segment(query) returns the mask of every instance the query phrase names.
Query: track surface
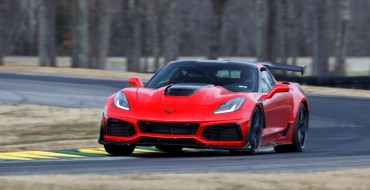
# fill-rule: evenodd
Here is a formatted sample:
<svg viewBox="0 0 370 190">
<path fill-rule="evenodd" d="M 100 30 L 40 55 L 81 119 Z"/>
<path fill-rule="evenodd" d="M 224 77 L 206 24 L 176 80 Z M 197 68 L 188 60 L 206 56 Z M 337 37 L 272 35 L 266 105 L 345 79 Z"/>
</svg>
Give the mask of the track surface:
<svg viewBox="0 0 370 190">
<path fill-rule="evenodd" d="M 132 157 L 115 157 L 111 156 L 82 159 L 70 159 L 54 161 L 36 161 L 6 162 L 0 163 L 0 175 L 67 173 L 67 174 L 88 173 L 145 173 L 168 172 L 174 173 L 185 172 L 262 172 L 271 171 L 275 172 L 288 171 L 301 172 L 308 171 L 370 167 L 370 99 L 335 97 L 328 97 L 309 95 L 311 113 L 309 135 L 306 150 L 301 153 L 295 153 L 277 154 L 270 150 L 264 150 L 261 154 L 254 156 L 229 156 L 226 151 L 212 150 L 202 150 L 194 152 L 186 152 L 180 155 L 156 154 L 143 154 Z M 0 72 L 0 103 L 20 103 L 50 105 L 73 107 L 102 108 L 106 97 L 128 85 L 125 81 L 55 76 L 8 73 Z M 93 143 L 92 147 L 97 145 Z"/>
</svg>

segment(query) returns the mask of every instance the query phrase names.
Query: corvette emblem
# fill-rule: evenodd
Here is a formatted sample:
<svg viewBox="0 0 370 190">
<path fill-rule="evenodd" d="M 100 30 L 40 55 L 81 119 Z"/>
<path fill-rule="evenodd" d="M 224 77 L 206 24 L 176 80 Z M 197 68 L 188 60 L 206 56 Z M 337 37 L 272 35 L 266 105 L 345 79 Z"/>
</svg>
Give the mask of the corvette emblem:
<svg viewBox="0 0 370 190">
<path fill-rule="evenodd" d="M 174 110 L 176 109 L 164 109 L 164 112 L 168 114 L 170 114 L 176 111 Z"/>
</svg>

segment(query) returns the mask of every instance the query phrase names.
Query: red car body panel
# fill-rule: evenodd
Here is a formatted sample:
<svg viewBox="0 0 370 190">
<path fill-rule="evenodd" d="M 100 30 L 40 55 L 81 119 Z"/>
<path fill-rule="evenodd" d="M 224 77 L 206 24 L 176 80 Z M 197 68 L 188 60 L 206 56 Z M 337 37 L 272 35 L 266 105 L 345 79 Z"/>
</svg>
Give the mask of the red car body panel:
<svg viewBox="0 0 370 190">
<path fill-rule="evenodd" d="M 241 149 L 245 146 L 250 126 L 250 120 L 253 110 L 257 107 L 262 111 L 265 121 L 262 133 L 262 146 L 276 146 L 282 144 L 290 144 L 292 140 L 296 117 L 299 106 L 303 103 L 308 108 L 308 103 L 305 95 L 299 84 L 295 83 L 289 83 L 289 92 L 276 93 L 272 98 L 261 101 L 260 98 L 268 93 L 253 92 L 249 93 L 241 92 L 233 92 L 219 86 L 208 86 L 199 90 L 190 96 L 165 96 L 164 92 L 167 86 L 156 89 L 142 87 L 138 88 L 134 87 L 125 88 L 121 90 L 126 96 L 129 101 L 130 106 L 130 110 L 124 110 L 116 107 L 113 102 L 115 95 L 110 96 L 107 100 L 104 109 L 102 124 L 102 130 L 104 134 L 108 119 L 114 119 L 131 123 L 134 127 L 136 134 L 130 137 L 102 135 L 100 141 L 101 143 L 134 144 L 140 144 L 142 137 L 147 137 L 165 139 L 193 139 L 197 145 L 202 147 L 234 149 Z M 142 132 L 138 124 L 139 121 L 178 123 L 186 123 L 190 122 L 199 124 L 199 128 L 195 134 L 159 134 Z M 230 141 L 216 140 L 208 140 L 202 137 L 202 133 L 207 127 L 218 124 L 230 124 L 232 123 L 239 124 L 243 139 Z M 244 97 L 245 101 L 240 109 L 234 112 L 219 114 L 214 114 L 214 111 L 222 104 L 231 99 L 237 97 Z M 264 68 L 260 65 L 256 65 L 257 69 Z"/>
</svg>

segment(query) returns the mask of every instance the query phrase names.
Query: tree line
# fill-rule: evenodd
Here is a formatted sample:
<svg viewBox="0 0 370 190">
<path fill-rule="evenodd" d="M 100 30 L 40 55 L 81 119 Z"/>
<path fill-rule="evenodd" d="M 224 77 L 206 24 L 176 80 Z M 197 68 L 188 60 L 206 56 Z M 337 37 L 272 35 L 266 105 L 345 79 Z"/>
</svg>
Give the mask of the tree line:
<svg viewBox="0 0 370 190">
<path fill-rule="evenodd" d="M 127 60 L 127 70 L 132 71 L 147 72 L 147 58 L 153 58 L 156 70 L 164 63 L 176 59 L 180 56 L 205 56 L 211 59 L 216 59 L 221 56 L 243 56 L 255 57 L 259 61 L 271 61 L 290 64 L 297 64 L 297 57 L 306 56 L 311 56 L 313 61 L 313 75 L 325 75 L 329 73 L 328 61 L 331 56 L 335 57 L 335 71 L 331 74 L 340 76 L 344 75 L 346 56 L 369 56 L 370 28 L 370 0 L 215 0 L 0 0 L 0 66 L 4 55 L 39 55 L 39 66 L 56 66 L 56 55 L 70 55 L 73 67 L 104 69 L 107 56 L 125 56 Z"/>
</svg>

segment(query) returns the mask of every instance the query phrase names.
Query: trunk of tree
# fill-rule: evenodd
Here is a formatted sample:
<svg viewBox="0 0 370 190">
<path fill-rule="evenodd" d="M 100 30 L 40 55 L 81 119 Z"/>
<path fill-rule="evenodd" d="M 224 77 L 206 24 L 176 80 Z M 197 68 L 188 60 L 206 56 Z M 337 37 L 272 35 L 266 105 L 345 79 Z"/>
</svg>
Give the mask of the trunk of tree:
<svg viewBox="0 0 370 190">
<path fill-rule="evenodd" d="M 0 1 L 0 66 L 4 64 L 3 62 L 3 58 L 5 53 L 6 41 L 6 16 L 5 11 L 7 7 L 6 6 L 6 1 Z"/>
<path fill-rule="evenodd" d="M 42 0 L 40 1 L 39 10 L 39 22 L 38 39 L 38 43 L 39 65 L 42 66 L 52 66 L 52 67 L 56 66 L 56 57 L 55 59 L 56 53 L 56 48 L 55 21 L 55 14 L 56 10 L 55 1 L 46 0 Z"/>
<path fill-rule="evenodd" d="M 268 27 L 267 18 L 267 2 L 264 0 L 258 0 L 255 2 L 256 20 L 256 53 L 257 61 L 268 61 L 267 54 L 267 25 Z"/>
<path fill-rule="evenodd" d="M 337 27 L 336 44 L 336 62 L 334 74 L 338 76 L 344 76 L 345 74 L 345 61 L 346 57 L 347 41 L 348 23 L 350 19 L 349 6 L 349 0 L 339 0 L 341 1 L 336 1 L 336 3 L 339 3 L 339 14 Z"/>
<path fill-rule="evenodd" d="M 37 26 L 38 20 L 37 13 L 39 1 L 37 0 L 22 0 L 24 1 L 19 1 L 19 8 L 21 12 L 22 16 L 22 20 L 21 26 L 16 29 L 21 30 L 20 35 L 18 39 L 23 44 L 23 48 L 21 48 L 25 51 L 25 55 L 33 55 L 37 54 L 37 49 L 34 47 L 38 45 L 37 36 L 38 30 Z M 56 35 L 58 35 L 57 32 Z"/>
<path fill-rule="evenodd" d="M 172 0 L 168 3 L 170 3 L 169 8 L 166 14 L 165 27 L 164 49 L 164 53 L 165 63 L 167 63 L 176 60 L 178 56 L 179 50 L 179 39 L 178 41 L 179 36 L 178 27 L 177 22 L 178 24 L 177 13 L 177 0 Z"/>
<path fill-rule="evenodd" d="M 220 54 L 221 33 L 222 32 L 223 24 L 222 19 L 225 6 L 228 1 L 229 0 L 212 0 L 212 10 L 211 25 L 211 29 L 209 35 L 209 46 L 208 59 L 217 59 Z"/>
<path fill-rule="evenodd" d="M 90 45 L 89 50 L 90 50 L 89 54 L 90 59 L 89 66 L 90 68 L 99 69 L 105 69 L 105 64 L 109 48 L 110 37 L 111 21 L 111 10 L 112 0 L 106 0 L 102 1 L 98 0 L 99 1 L 90 1 L 92 6 L 91 6 L 93 14 L 91 15 L 90 32 L 89 39 Z"/>
<path fill-rule="evenodd" d="M 71 12 L 70 13 L 70 21 L 71 39 L 71 65 L 73 68 L 77 68 L 79 67 L 78 58 L 78 42 L 79 38 L 78 21 L 78 2 L 74 0 L 71 0 L 67 3 L 69 3 Z"/>
<path fill-rule="evenodd" d="M 329 60 L 328 51 L 328 28 L 327 1 L 325 0 L 314 0 L 316 1 L 312 1 L 314 8 L 314 24 L 313 29 L 314 27 L 313 40 L 313 74 L 317 76 L 323 76 L 328 74 L 328 58 Z"/>
<path fill-rule="evenodd" d="M 138 1 L 136 0 L 128 0 L 127 20 L 129 33 L 129 37 L 126 50 L 127 51 L 126 55 L 127 59 L 127 70 L 130 71 L 138 72 L 140 69 L 141 47 L 141 25 L 140 20 L 141 22 L 140 15 L 138 9 L 139 8 Z"/>
<path fill-rule="evenodd" d="M 287 0 L 281 0 L 279 1 L 278 2 L 278 9 L 279 13 L 278 14 L 279 21 L 278 44 L 277 50 L 278 54 L 278 58 L 277 62 L 280 63 L 287 64 L 287 46 L 288 48 L 287 41 Z"/>
<path fill-rule="evenodd" d="M 88 29 L 89 31 L 88 25 L 89 27 L 88 20 L 88 1 L 86 0 L 78 0 L 77 2 L 73 1 L 72 2 L 72 7 L 74 7 L 76 12 L 72 12 L 72 19 L 74 19 L 73 24 L 73 29 L 74 31 L 72 37 L 73 41 L 72 56 L 72 66 L 74 67 L 87 68 L 89 64 L 88 65 L 89 59 L 89 34 Z"/>
<path fill-rule="evenodd" d="M 157 71 L 159 68 L 159 55 L 160 49 L 159 49 L 158 20 L 157 14 L 155 10 L 157 9 L 157 2 L 153 1 L 148 1 L 147 10 L 148 10 L 147 23 L 147 32 L 149 36 L 148 37 L 148 49 L 149 47 L 152 51 L 152 53 L 154 64 L 154 71 Z"/>
<path fill-rule="evenodd" d="M 149 16 L 148 13 L 148 5 L 146 5 L 144 9 L 141 13 L 141 18 L 140 18 L 142 21 L 141 25 L 142 29 L 142 34 L 141 34 L 143 39 L 141 40 L 143 49 L 142 58 L 144 59 L 142 64 L 141 67 L 140 72 L 147 72 L 148 70 L 149 58 L 150 60 L 151 54 L 151 40 L 149 35 L 150 31 L 149 27 L 150 23 L 147 22 Z"/>
<path fill-rule="evenodd" d="M 276 1 L 274 0 L 269 0 L 268 3 L 268 19 L 267 38 L 267 60 L 270 61 L 274 62 L 276 61 L 275 42 L 275 38 L 276 30 L 275 26 L 276 8 Z"/>
<path fill-rule="evenodd" d="M 299 55 L 300 38 L 299 37 L 300 29 L 304 26 L 301 24 L 302 12 L 303 12 L 302 7 L 302 2 L 296 1 L 289 1 L 290 5 L 290 16 L 289 20 L 290 26 L 290 35 L 289 33 L 290 39 L 290 45 L 288 51 L 291 57 L 292 57 L 292 61 L 291 64 L 293 65 L 297 65 L 297 59 Z"/>
</svg>

